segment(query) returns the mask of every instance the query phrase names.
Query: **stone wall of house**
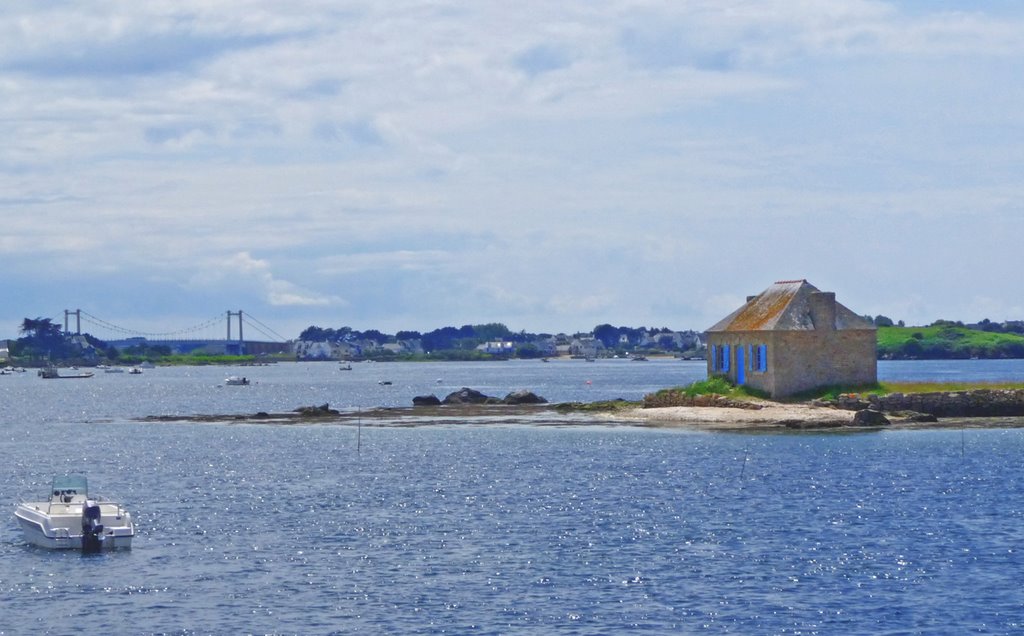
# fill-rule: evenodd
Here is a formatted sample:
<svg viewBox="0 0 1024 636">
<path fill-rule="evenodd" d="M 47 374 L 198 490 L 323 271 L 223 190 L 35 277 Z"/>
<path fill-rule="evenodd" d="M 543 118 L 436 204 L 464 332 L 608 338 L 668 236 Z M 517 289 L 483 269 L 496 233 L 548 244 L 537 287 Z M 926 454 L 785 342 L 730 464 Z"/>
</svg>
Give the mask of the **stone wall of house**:
<svg viewBox="0 0 1024 636">
<path fill-rule="evenodd" d="M 839 408 L 850 410 L 860 410 L 868 407 L 891 413 L 906 411 L 931 414 L 937 417 L 991 417 L 1024 416 L 1024 390 L 982 390 L 918 393 L 909 394 L 897 393 L 886 395 L 844 395 L 828 403 Z"/>
<path fill-rule="evenodd" d="M 769 366 L 774 372 L 773 397 L 783 397 L 822 386 L 874 384 L 877 380 L 876 335 L 873 330 L 805 331 L 777 332 L 774 336 L 774 358 L 770 346 L 769 357 Z"/>
<path fill-rule="evenodd" d="M 714 333 L 709 335 L 708 376 L 725 375 L 733 382 L 737 382 L 736 348 L 766 344 L 768 348 L 768 367 L 766 372 L 751 370 L 752 363 L 748 354 L 744 356 L 748 368 L 745 374 L 746 386 L 764 391 L 773 397 L 784 397 L 819 387 L 837 385 L 855 386 L 874 384 L 877 380 L 876 335 L 873 330 L 833 330 L 827 331 L 771 331 Z M 730 345 L 730 371 L 726 374 L 712 372 L 711 344 L 717 348 L 723 345 Z"/>
</svg>

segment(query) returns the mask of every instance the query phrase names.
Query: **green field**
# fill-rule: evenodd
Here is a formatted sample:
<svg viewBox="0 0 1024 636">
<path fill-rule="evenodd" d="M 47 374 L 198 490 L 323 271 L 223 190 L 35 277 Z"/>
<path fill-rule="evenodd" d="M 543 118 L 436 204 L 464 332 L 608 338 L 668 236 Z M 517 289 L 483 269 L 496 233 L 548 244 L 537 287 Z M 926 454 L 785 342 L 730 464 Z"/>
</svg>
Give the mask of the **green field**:
<svg viewBox="0 0 1024 636">
<path fill-rule="evenodd" d="M 997 333 L 971 329 L 953 325 L 935 325 L 927 327 L 879 327 L 877 332 L 879 357 L 887 359 L 958 359 L 981 358 L 1024 358 L 1024 336 L 1010 333 Z"/>
</svg>

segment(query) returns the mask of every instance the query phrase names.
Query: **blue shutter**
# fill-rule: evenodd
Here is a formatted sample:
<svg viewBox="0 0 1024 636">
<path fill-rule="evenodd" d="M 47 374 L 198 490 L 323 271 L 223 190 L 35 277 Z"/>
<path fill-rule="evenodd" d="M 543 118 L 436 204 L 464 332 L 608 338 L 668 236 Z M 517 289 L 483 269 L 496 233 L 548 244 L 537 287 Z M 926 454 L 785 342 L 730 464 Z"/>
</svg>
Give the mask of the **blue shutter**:
<svg viewBox="0 0 1024 636">
<path fill-rule="evenodd" d="M 730 345 L 722 345 L 723 358 L 722 371 L 727 373 L 730 369 Z"/>
<path fill-rule="evenodd" d="M 718 368 L 717 347 L 716 345 L 711 345 L 711 368 L 712 372 L 717 372 Z"/>
<path fill-rule="evenodd" d="M 759 348 L 759 370 L 763 372 L 767 370 L 767 345 L 763 344 Z"/>
</svg>

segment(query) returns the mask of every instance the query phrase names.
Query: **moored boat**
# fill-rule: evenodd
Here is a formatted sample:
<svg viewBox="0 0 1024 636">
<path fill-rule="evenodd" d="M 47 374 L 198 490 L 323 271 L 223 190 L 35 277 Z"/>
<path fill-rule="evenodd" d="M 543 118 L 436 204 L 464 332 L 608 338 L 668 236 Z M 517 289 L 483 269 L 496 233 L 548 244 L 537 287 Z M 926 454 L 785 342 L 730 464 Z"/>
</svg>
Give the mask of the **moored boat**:
<svg viewBox="0 0 1024 636">
<path fill-rule="evenodd" d="M 66 375 L 61 375 L 56 366 L 49 366 L 39 370 L 38 373 L 39 377 L 46 379 L 78 379 L 91 378 L 94 374 L 91 372 L 83 372 Z"/>
<path fill-rule="evenodd" d="M 82 475 L 66 475 L 53 478 L 48 501 L 20 502 L 14 512 L 29 544 L 51 549 L 79 549 L 88 553 L 107 549 L 130 548 L 136 530 L 130 513 L 119 503 L 89 494 L 87 478 Z"/>
<path fill-rule="evenodd" d="M 249 385 L 250 381 L 246 377 L 234 376 L 230 376 L 225 379 L 224 384 L 234 386 L 242 386 Z"/>
</svg>

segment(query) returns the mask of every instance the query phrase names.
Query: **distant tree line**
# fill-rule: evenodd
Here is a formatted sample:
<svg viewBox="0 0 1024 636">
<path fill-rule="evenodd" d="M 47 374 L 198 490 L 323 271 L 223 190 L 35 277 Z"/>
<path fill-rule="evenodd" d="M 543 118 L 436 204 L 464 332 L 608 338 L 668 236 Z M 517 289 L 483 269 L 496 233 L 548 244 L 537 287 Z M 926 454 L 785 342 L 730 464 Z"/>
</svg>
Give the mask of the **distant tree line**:
<svg viewBox="0 0 1024 636">
<path fill-rule="evenodd" d="M 864 315 L 863 318 L 877 327 L 890 327 L 897 326 L 901 327 L 905 326 L 903 320 L 900 320 L 896 323 L 889 317 L 882 315 L 878 315 L 874 317 L 868 315 Z"/>
<path fill-rule="evenodd" d="M 947 324 L 945 325 L 965 326 L 969 328 L 992 333 L 996 333 L 1017 334 L 1024 335 L 1024 321 L 1020 320 L 1012 321 L 1006 321 L 998 323 L 985 318 L 981 322 L 965 325 L 960 321 L 955 322 L 942 320 L 933 323 L 933 326 Z"/>
<path fill-rule="evenodd" d="M 547 334 L 536 335 L 523 332 L 514 332 L 500 322 L 475 325 L 464 325 L 458 328 L 449 326 L 422 333 L 418 331 L 402 330 L 390 335 L 375 329 L 360 331 L 346 326 L 335 329 L 310 326 L 300 333 L 298 340 L 321 342 L 348 342 L 369 341 L 375 343 L 379 346 L 398 342 L 418 340 L 425 351 L 434 351 L 472 349 L 482 342 L 501 340 L 520 343 L 530 342 L 539 337 L 551 337 Z"/>
<path fill-rule="evenodd" d="M 448 326 L 426 332 L 412 331 L 399 331 L 392 335 L 375 329 L 360 331 L 350 327 L 330 328 L 311 326 L 301 332 L 297 340 L 306 343 L 348 344 L 355 353 L 339 354 L 383 359 L 410 358 L 427 355 L 432 359 L 449 359 L 468 360 L 501 357 L 534 358 L 555 355 L 558 347 L 572 348 L 574 342 L 599 342 L 603 355 L 626 353 L 652 353 L 673 351 L 697 355 L 702 352 L 701 336 L 695 332 L 676 332 L 666 327 L 658 328 L 614 326 L 608 323 L 597 325 L 591 332 L 567 334 L 532 333 L 512 330 L 502 323 L 487 323 L 460 327 Z M 302 358 L 321 359 L 329 354 L 324 349 L 305 351 L 299 354 Z M 487 347 L 487 343 L 501 343 L 501 347 Z"/>
<path fill-rule="evenodd" d="M 933 322 L 927 327 L 942 327 L 947 326 L 960 327 L 993 333 L 1007 333 L 1024 335 L 1024 320 L 1018 320 L 998 322 L 986 318 L 976 323 L 966 323 L 959 321 L 940 319 Z M 888 317 L 883 315 L 872 316 L 864 314 L 863 318 L 878 327 L 906 327 L 903 320 L 894 321 Z"/>
</svg>

